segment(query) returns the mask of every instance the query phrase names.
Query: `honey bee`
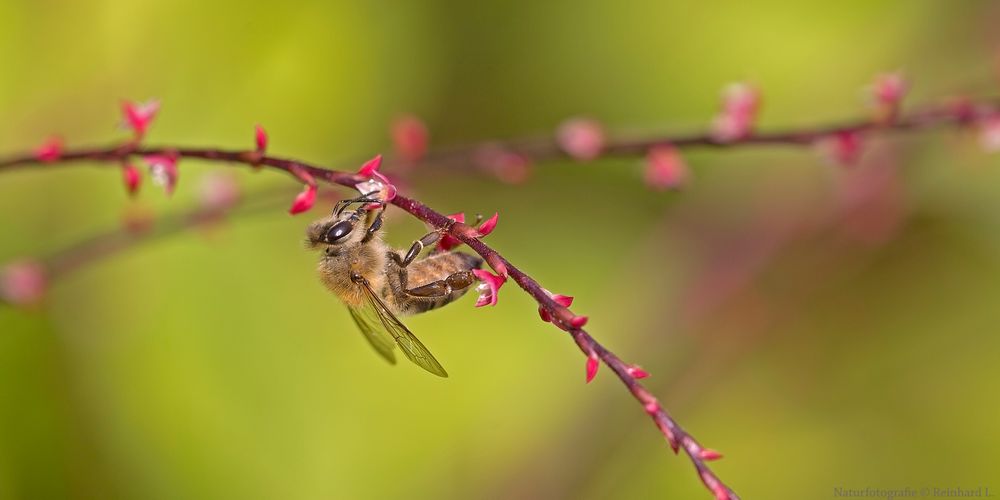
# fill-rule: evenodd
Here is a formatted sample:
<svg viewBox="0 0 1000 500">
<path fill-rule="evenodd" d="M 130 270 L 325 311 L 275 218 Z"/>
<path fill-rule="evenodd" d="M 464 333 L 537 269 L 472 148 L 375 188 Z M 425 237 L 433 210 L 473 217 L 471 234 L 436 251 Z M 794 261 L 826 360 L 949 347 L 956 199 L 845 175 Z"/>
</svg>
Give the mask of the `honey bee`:
<svg viewBox="0 0 1000 500">
<path fill-rule="evenodd" d="M 409 360 L 435 375 L 447 378 L 447 372 L 428 350 L 398 318 L 438 308 L 454 301 L 466 293 L 476 279 L 471 270 L 481 267 L 483 261 L 479 257 L 455 251 L 435 252 L 422 258 L 418 258 L 423 249 L 434 244 L 440 236 L 439 231 L 432 232 L 415 241 L 405 253 L 392 249 L 382 241 L 382 226 L 385 203 L 381 200 L 364 196 L 338 202 L 331 215 L 310 224 L 307 229 L 307 248 L 322 251 L 318 267 L 319 277 L 323 284 L 343 301 L 355 323 L 375 350 L 390 363 L 395 364 L 394 346 L 398 345 Z M 357 210 L 350 211 L 346 208 L 359 203 Z"/>
</svg>

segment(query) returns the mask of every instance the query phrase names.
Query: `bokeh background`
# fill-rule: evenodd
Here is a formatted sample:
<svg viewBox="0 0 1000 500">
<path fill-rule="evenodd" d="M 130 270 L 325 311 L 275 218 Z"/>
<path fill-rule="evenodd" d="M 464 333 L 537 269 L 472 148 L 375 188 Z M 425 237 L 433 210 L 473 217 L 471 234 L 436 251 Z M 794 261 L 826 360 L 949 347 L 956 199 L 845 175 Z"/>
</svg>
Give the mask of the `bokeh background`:
<svg viewBox="0 0 1000 500">
<path fill-rule="evenodd" d="M 1000 341 L 1000 169 L 969 134 L 946 130 L 873 141 L 861 166 L 845 172 L 806 149 L 773 148 L 685 153 L 695 179 L 682 193 L 657 193 L 643 187 L 640 159 L 541 163 L 524 184 L 509 185 L 474 170 L 425 168 L 407 175 L 408 190 L 442 212 L 501 213 L 500 225 L 488 240 L 553 291 L 572 294 L 596 338 L 654 374 L 648 384 L 686 429 L 726 455 L 714 468 L 744 498 L 833 498 L 835 487 L 999 487 Z M 343 307 L 316 282 L 313 255 L 302 249 L 303 228 L 313 214 L 290 218 L 282 205 L 271 212 L 169 237 L 87 266 L 55 283 L 41 308 L 0 308 L 0 498 L 244 499 L 411 498 L 627 499 L 708 497 L 686 458 L 674 456 L 647 417 L 605 367 L 592 385 L 583 384 L 584 358 L 565 334 L 539 321 L 532 300 L 509 285 L 496 308 L 475 309 L 471 298 L 408 322 L 453 375 L 442 381 L 405 362 L 390 368 L 364 343 Z M 5 0 L 0 3 L 0 152 L 23 152 L 56 132 L 73 144 L 103 144 L 126 137 L 117 125 L 120 99 L 160 98 L 163 105 L 147 143 L 250 147 L 253 123 L 265 124 L 273 153 L 351 169 L 354 160 L 392 149 L 386 127 L 401 112 L 423 117 L 437 146 L 550 132 L 566 117 L 586 114 L 625 134 L 680 132 L 704 128 L 717 108 L 720 88 L 735 79 L 752 82 L 764 92 L 763 129 L 835 121 L 864 115 L 862 89 L 877 73 L 901 69 L 913 83 L 908 105 L 956 94 L 995 95 L 998 7 L 995 2 L 869 1 L 647 2 L 529 1 L 314 2 Z M 178 191 L 170 200 L 148 183 L 136 201 L 125 197 L 117 169 L 41 167 L 0 177 L 0 261 L 47 254 L 114 227 L 135 210 L 163 217 L 196 205 L 201 175 L 226 169 L 246 193 L 290 184 L 285 176 L 184 161 Z M 424 232 L 422 225 L 392 209 L 387 238 L 402 247 Z"/>
</svg>

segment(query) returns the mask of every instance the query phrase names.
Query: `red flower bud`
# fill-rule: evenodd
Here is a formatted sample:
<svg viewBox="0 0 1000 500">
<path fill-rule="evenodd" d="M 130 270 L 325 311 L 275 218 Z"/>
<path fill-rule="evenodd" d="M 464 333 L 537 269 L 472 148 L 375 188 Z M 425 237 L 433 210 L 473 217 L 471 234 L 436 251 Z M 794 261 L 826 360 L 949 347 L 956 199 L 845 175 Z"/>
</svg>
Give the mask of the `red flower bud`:
<svg viewBox="0 0 1000 500">
<path fill-rule="evenodd" d="M 707 461 L 711 461 L 720 459 L 724 456 L 716 450 L 706 448 L 700 450 L 699 454 L 700 458 Z"/>
<path fill-rule="evenodd" d="M 506 280 L 504 276 L 495 275 L 485 270 L 475 269 L 471 272 L 482 282 L 476 287 L 480 294 L 475 305 L 477 307 L 481 307 L 487 305 L 495 306 L 497 302 L 499 290 Z"/>
<path fill-rule="evenodd" d="M 125 120 L 124 127 L 131 129 L 134 133 L 136 140 L 141 140 L 145 135 L 160 106 L 159 102 L 155 100 L 151 100 L 144 103 L 138 104 L 128 101 L 122 102 L 122 108 Z"/>
<path fill-rule="evenodd" d="M 267 147 L 268 143 L 268 136 L 265 130 L 261 125 L 257 124 L 255 127 L 255 135 L 256 151 L 262 153 L 266 152 Z"/>
<path fill-rule="evenodd" d="M 590 383 L 595 377 L 600 366 L 599 359 L 596 353 L 592 351 L 588 357 L 586 364 L 586 383 Z"/>
<path fill-rule="evenodd" d="M 168 195 L 172 194 L 178 181 L 179 173 L 177 166 L 177 157 L 172 154 L 166 154 L 162 155 L 148 155 L 144 157 L 149 166 L 151 177 L 154 183 L 163 187 Z"/>
<path fill-rule="evenodd" d="M 583 118 L 575 118 L 566 121 L 559 126 L 556 136 L 557 142 L 561 149 L 574 159 L 585 161 L 597 158 L 605 146 L 605 136 L 603 128 L 600 123 L 595 120 Z"/>
<path fill-rule="evenodd" d="M 498 213 L 494 213 L 494 215 L 479 225 L 477 230 L 480 236 L 480 237 L 485 236 L 491 233 L 495 228 L 497 224 L 498 220 Z"/>
<path fill-rule="evenodd" d="M 627 367 L 627 373 L 631 376 L 636 379 L 643 379 L 648 377 L 649 373 L 645 371 L 641 368 L 635 365 Z"/>
<path fill-rule="evenodd" d="M 1000 151 L 1000 115 L 992 115 L 982 120 L 979 124 L 979 139 L 980 147 L 985 151 L 990 153 Z"/>
<path fill-rule="evenodd" d="M 558 294 L 551 294 L 548 290 L 544 290 L 546 294 L 562 307 L 569 307 L 573 304 L 574 297 Z M 551 322 L 552 318 L 548 311 L 544 308 L 540 306 L 538 309 L 539 315 L 542 320 L 546 322 Z"/>
<path fill-rule="evenodd" d="M 908 90 L 908 83 L 899 72 L 878 75 L 869 90 L 872 105 L 880 115 L 879 118 L 884 120 L 894 118 L 903 99 Z"/>
<path fill-rule="evenodd" d="M 589 318 L 586 316 L 574 316 L 570 321 L 570 325 L 574 328 L 581 328 L 587 324 Z"/>
<path fill-rule="evenodd" d="M 743 138 L 751 134 L 760 102 L 759 92 L 750 85 L 743 83 L 734 83 L 726 87 L 723 92 L 723 98 L 722 111 L 715 118 L 712 128 L 712 134 L 715 139 L 724 142 L 729 142 Z"/>
<path fill-rule="evenodd" d="M 59 160 L 62 155 L 63 147 L 63 142 L 61 138 L 57 136 L 53 136 L 46 140 L 43 144 L 36 148 L 34 153 L 37 160 L 42 162 L 49 163 Z"/>
<path fill-rule="evenodd" d="M 142 179 L 139 170 L 130 162 L 125 161 L 122 166 L 122 170 L 123 182 L 126 188 L 128 195 L 133 196 L 138 192 Z"/>
<path fill-rule="evenodd" d="M 382 162 L 382 156 L 380 153 L 370 160 L 364 163 L 360 168 L 357 173 L 360 176 L 364 177 L 369 178 L 373 177 L 380 167 Z"/>
<path fill-rule="evenodd" d="M 382 155 L 378 155 L 364 164 L 358 171 L 358 175 L 369 178 L 369 180 L 355 185 L 356 189 L 366 196 L 372 194 L 377 193 L 383 203 L 387 203 L 394 199 L 397 193 L 397 189 L 387 177 L 378 171 L 382 162 Z"/>
<path fill-rule="evenodd" d="M 650 149 L 646 158 L 645 183 L 652 188 L 658 190 L 677 189 L 681 187 L 687 182 L 689 175 L 688 167 L 675 147 L 667 145 L 660 145 Z"/>
<path fill-rule="evenodd" d="M 427 127 L 418 117 L 410 115 L 406 115 L 398 118 L 391 124 L 391 135 L 393 144 L 398 155 L 404 160 L 410 162 L 415 162 L 420 160 L 427 152 L 429 141 L 429 135 Z"/>
<path fill-rule="evenodd" d="M 0 299 L 16 306 L 30 306 L 39 303 L 44 296 L 47 288 L 47 279 L 45 270 L 41 263 L 31 261 L 22 261 L 9 264 L 0 269 Z"/>
<path fill-rule="evenodd" d="M 307 184 L 304 190 L 296 196 L 289 210 L 290 215 L 295 215 L 307 211 L 311 209 L 315 202 L 317 192 L 317 188 L 315 184 Z"/>
</svg>

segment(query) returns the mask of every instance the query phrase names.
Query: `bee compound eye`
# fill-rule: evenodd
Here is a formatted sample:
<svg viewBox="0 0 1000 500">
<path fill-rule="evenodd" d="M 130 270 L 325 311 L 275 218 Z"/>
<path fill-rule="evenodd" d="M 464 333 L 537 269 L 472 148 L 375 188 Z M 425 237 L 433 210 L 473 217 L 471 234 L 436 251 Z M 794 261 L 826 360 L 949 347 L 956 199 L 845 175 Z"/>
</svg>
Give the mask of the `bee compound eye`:
<svg viewBox="0 0 1000 500">
<path fill-rule="evenodd" d="M 334 243 L 348 235 L 353 229 L 353 224 L 349 221 L 345 220 L 335 224 L 329 228 L 325 236 L 328 243 Z"/>
</svg>

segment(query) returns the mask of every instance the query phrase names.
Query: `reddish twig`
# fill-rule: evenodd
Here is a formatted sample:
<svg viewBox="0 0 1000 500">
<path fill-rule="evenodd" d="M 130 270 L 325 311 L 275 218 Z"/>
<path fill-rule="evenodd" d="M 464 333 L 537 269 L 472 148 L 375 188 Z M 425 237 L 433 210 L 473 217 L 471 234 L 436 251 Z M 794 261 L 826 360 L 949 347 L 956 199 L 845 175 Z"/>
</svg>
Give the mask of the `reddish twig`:
<svg viewBox="0 0 1000 500">
<path fill-rule="evenodd" d="M 676 452 L 682 449 L 689 457 L 706 487 L 719 499 L 734 499 L 738 497 L 707 467 L 707 462 L 721 457 L 717 452 L 704 448 L 666 412 L 655 397 L 638 380 L 647 375 L 641 369 L 627 364 L 598 342 L 583 329 L 587 317 L 576 315 L 547 293 L 538 283 L 480 240 L 480 236 L 474 228 L 446 217 L 414 199 L 398 195 L 390 202 L 414 216 L 466 244 L 480 255 L 500 274 L 511 278 L 536 301 L 553 324 L 568 332 L 588 359 L 588 379 L 592 377 L 600 360 L 612 370 L 644 408 Z M 656 146 L 685 147 L 731 147 L 748 145 L 812 145 L 831 137 L 880 132 L 916 130 L 944 124 L 966 124 L 995 113 L 992 103 L 985 102 L 975 106 L 969 103 L 931 108 L 892 120 L 865 120 L 839 125 L 774 133 L 747 133 L 741 137 L 721 139 L 714 133 L 635 140 L 612 141 L 601 145 L 599 156 L 634 156 L 644 154 Z M 114 147 L 61 151 L 61 145 L 51 145 L 44 151 L 18 156 L 0 161 L 0 171 L 42 163 L 96 162 L 125 163 L 133 156 L 159 156 L 175 159 L 184 158 L 233 163 L 256 167 L 265 166 L 289 173 L 299 181 L 309 184 L 315 179 L 350 187 L 367 180 L 368 176 L 327 169 L 300 161 L 265 156 L 266 140 L 259 129 L 257 151 L 231 151 L 208 148 L 150 148 L 137 146 L 137 141 Z M 430 154 L 424 158 L 423 163 L 440 164 L 467 162 L 485 147 L 499 148 L 538 161 L 567 155 L 554 139 L 515 141 L 504 144 L 491 143 Z M 121 244 L 109 236 L 97 243 Z"/>
<path fill-rule="evenodd" d="M 508 275 L 536 300 L 541 308 L 548 312 L 557 326 L 569 332 L 584 354 L 598 358 L 611 368 L 646 410 L 667 438 L 676 452 L 680 446 L 689 455 L 704 483 L 720 498 L 739 498 L 719 480 L 706 465 L 706 460 L 717 457 L 705 451 L 692 437 L 683 430 L 638 381 L 635 370 L 599 343 L 583 329 L 576 315 L 553 300 L 538 283 L 480 240 L 474 228 L 455 221 L 415 200 L 398 194 L 391 203 L 432 226 L 447 233 L 468 245 L 495 267 L 504 266 Z M 331 183 L 351 187 L 367 179 L 356 174 L 327 169 L 299 161 L 266 156 L 250 151 L 229 151 L 210 149 L 178 148 L 144 148 L 129 145 L 109 148 L 66 151 L 56 159 L 49 161 L 59 163 L 89 161 L 119 163 L 134 155 L 173 155 L 179 158 L 190 158 L 250 165 L 262 165 L 287 172 L 298 178 L 297 172 L 305 171 L 313 177 Z M 23 156 L 0 163 L 0 169 L 39 163 L 34 156 Z"/>
</svg>

